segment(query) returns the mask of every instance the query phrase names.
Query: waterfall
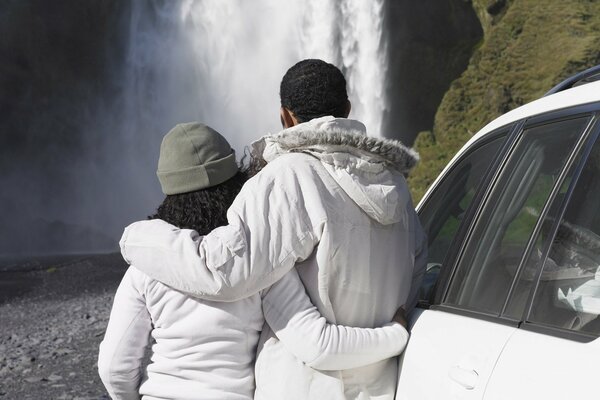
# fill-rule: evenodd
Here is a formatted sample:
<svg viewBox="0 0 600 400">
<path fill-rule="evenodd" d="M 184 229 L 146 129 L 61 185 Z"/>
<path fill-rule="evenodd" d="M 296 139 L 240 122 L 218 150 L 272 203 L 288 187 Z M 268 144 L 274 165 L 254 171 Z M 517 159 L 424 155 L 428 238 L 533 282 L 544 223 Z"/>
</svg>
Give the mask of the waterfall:
<svg viewBox="0 0 600 400">
<path fill-rule="evenodd" d="M 116 174 L 129 194 L 111 214 L 122 223 L 109 226 L 108 231 L 119 232 L 126 221 L 142 218 L 159 204 L 162 197 L 155 173 L 162 136 L 177 123 L 199 120 L 221 132 L 230 141 L 240 159 L 246 145 L 266 134 L 280 132 L 279 107 L 279 86 L 281 78 L 290 66 L 305 58 L 319 58 L 338 66 L 346 76 L 352 109 L 350 117 L 363 121 L 370 135 L 380 136 L 386 102 L 384 94 L 387 59 L 382 36 L 383 0 L 368 1 L 358 0 L 182 0 L 176 1 L 151 0 L 132 2 L 128 38 L 127 59 L 123 73 L 122 100 L 117 103 L 115 114 L 121 122 L 120 152 L 133 155 L 112 168 L 118 171 L 127 171 L 125 175 Z"/>
<path fill-rule="evenodd" d="M 46 141 L 50 156 L 13 170 L 2 178 L 6 187 L 23 187 L 28 182 L 26 195 L 18 191 L 8 191 L 0 198 L 5 210 L 14 210 L 3 238 L 5 252 L 44 252 L 113 250 L 124 226 L 152 214 L 163 198 L 155 173 L 162 136 L 177 123 L 200 120 L 220 131 L 232 144 L 240 159 L 245 146 L 265 134 L 281 131 L 279 116 L 279 83 L 288 67 L 305 58 L 320 58 L 341 68 L 347 79 L 352 108 L 351 117 L 363 121 L 371 135 L 379 135 L 386 101 L 383 95 L 387 63 L 382 38 L 382 0 L 371 1 L 355 0 L 148 0 L 123 3 L 115 1 L 111 12 L 88 38 L 85 23 L 77 24 L 81 43 L 101 43 L 103 47 L 94 47 L 96 63 L 82 82 L 73 77 L 65 78 L 54 86 L 55 100 L 48 109 L 45 96 L 40 96 L 32 131 L 60 132 L 56 141 Z M 73 50 L 74 54 L 57 56 L 56 66 L 81 55 Z M 32 50 L 33 65 L 43 58 Z M 93 15 L 99 3 L 91 2 L 89 15 Z M 27 214 L 19 209 L 27 201 Z M 66 45 L 61 48 L 68 53 L 72 47 Z"/>
<path fill-rule="evenodd" d="M 383 1 L 345 0 L 341 1 L 331 0 L 326 1 L 312 0 L 306 2 L 303 11 L 303 19 L 301 29 L 300 58 L 321 58 L 340 67 L 346 76 L 349 94 L 352 105 L 351 117 L 363 121 L 371 135 L 381 135 L 382 123 L 382 116 L 386 108 L 385 83 L 387 68 L 387 53 L 382 33 L 383 11 Z"/>
<path fill-rule="evenodd" d="M 250 2 L 241 0 L 184 0 L 178 1 L 133 2 L 126 87 L 129 121 L 128 130 L 150 132 L 160 137 L 175 123 L 197 119 L 207 123 L 223 133 L 239 152 L 249 143 L 262 135 L 279 131 L 279 83 L 286 70 L 297 61 L 306 58 L 319 58 L 337 65 L 346 75 L 352 108 L 351 117 L 363 121 L 371 135 L 380 135 L 385 105 L 386 50 L 382 38 L 383 0 L 365 2 L 361 0 L 263 0 Z"/>
</svg>

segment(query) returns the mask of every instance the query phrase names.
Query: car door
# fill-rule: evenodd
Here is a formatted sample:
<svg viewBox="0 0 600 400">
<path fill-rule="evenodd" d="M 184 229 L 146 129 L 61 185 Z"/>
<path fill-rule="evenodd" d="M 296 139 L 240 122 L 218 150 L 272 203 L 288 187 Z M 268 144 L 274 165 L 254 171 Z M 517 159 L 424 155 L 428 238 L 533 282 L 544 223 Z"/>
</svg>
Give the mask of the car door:
<svg viewBox="0 0 600 400">
<path fill-rule="evenodd" d="M 493 149 L 493 139 L 497 140 L 495 157 L 486 152 L 486 143 L 473 146 L 436 187 L 419 211 L 424 227 L 429 232 L 431 257 L 422 295 L 432 305 L 422 304 L 414 315 L 410 342 L 400 362 L 400 371 L 397 399 L 482 399 L 493 370 L 506 344 L 518 329 L 520 319 L 503 314 L 521 261 L 526 255 L 539 218 L 553 192 L 556 173 L 567 166 L 582 134 L 589 125 L 591 117 L 586 114 L 575 118 L 560 117 L 551 123 L 537 124 L 515 124 L 509 135 L 507 130 L 489 136 L 488 149 Z M 473 170 L 474 160 L 493 160 L 476 189 L 470 188 L 471 195 L 463 194 L 456 184 Z M 432 279 L 430 272 L 440 270 L 440 277 L 433 286 L 433 296 L 428 292 Z"/>
<path fill-rule="evenodd" d="M 420 292 L 421 302 L 411 316 L 412 330 L 410 342 L 400 361 L 400 368 L 397 399 L 481 398 L 480 389 L 474 390 L 478 383 L 472 372 L 475 363 L 483 376 L 483 368 L 490 370 L 503 345 L 512 331 L 512 327 L 489 332 L 485 321 L 430 308 L 435 290 L 439 285 L 439 275 L 447 271 L 446 260 L 461 226 L 467 218 L 468 210 L 476 203 L 481 184 L 489 179 L 501 154 L 505 153 L 511 130 L 519 129 L 509 125 L 472 145 L 452 167 L 431 193 L 420 208 L 420 216 L 429 239 L 429 252 L 427 272 Z M 471 346 L 474 337 L 494 335 L 483 347 Z M 463 393 L 471 397 L 460 397 Z M 469 332 L 467 338 L 464 331 Z M 469 353 L 471 347 L 474 351 Z"/>
<path fill-rule="evenodd" d="M 600 397 L 600 390 L 597 385 L 600 355 L 600 252 L 600 142 L 597 138 L 600 127 L 595 127 L 591 132 L 571 166 L 555 185 L 555 195 L 539 224 L 539 239 L 533 240 L 528 256 L 522 265 L 504 313 L 510 317 L 522 319 L 521 327 L 510 337 L 497 363 L 484 396 L 486 400 L 506 400 L 538 398 L 549 399 L 588 399 Z"/>
</svg>

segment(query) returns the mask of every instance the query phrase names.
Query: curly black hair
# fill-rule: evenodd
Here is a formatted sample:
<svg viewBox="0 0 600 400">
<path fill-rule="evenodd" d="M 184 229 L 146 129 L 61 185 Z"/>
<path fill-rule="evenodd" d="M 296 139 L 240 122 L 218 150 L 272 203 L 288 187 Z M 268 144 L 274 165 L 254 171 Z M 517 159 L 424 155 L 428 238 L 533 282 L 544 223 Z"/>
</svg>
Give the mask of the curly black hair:
<svg viewBox="0 0 600 400">
<path fill-rule="evenodd" d="M 297 63 L 288 70 L 281 81 L 280 92 L 281 106 L 291 111 L 299 122 L 306 122 L 312 119 L 329 115 L 336 117 L 347 117 L 348 98 L 346 88 L 346 81 L 341 71 L 333 65 L 318 59 L 307 59 Z"/>
<path fill-rule="evenodd" d="M 227 224 L 226 213 L 235 198 L 248 178 L 247 172 L 240 170 L 236 175 L 219 185 L 186 193 L 171 195 L 167 195 L 163 202 L 158 208 L 155 214 L 149 217 L 149 219 L 161 219 L 171 224 L 183 229 L 191 229 L 196 230 L 199 234 L 204 235 L 216 228 Z"/>
</svg>

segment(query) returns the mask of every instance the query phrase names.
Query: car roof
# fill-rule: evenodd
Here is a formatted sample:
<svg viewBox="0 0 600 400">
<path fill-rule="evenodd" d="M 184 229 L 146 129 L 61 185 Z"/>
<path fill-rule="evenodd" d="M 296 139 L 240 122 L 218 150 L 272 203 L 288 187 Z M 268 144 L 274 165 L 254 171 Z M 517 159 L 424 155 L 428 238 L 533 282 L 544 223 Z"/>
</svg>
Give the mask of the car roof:
<svg viewBox="0 0 600 400">
<path fill-rule="evenodd" d="M 526 104 L 504 114 L 489 123 L 480 130 L 473 136 L 467 142 L 456 154 L 430 186 L 416 208 L 419 209 L 424 202 L 429 196 L 432 190 L 456 161 L 472 144 L 488 134 L 503 126 L 522 119 L 546 113 L 576 106 L 600 101 L 600 81 L 595 81 L 578 86 L 552 94 Z"/>
<path fill-rule="evenodd" d="M 519 107 L 495 119 L 484 127 L 470 140 L 477 139 L 500 127 L 521 119 L 557 110 L 600 101 L 600 81 L 596 81 L 562 91 L 536 100 Z"/>
</svg>

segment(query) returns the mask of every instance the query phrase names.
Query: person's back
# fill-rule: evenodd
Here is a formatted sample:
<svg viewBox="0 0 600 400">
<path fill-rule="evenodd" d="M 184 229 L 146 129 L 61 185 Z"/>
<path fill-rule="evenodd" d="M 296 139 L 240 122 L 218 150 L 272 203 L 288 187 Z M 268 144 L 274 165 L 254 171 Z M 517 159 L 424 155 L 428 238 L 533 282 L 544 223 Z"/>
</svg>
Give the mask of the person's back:
<svg viewBox="0 0 600 400">
<path fill-rule="evenodd" d="M 336 67 L 319 60 L 304 60 L 290 68 L 283 77 L 280 88 L 281 116 L 285 131 L 265 138 L 255 147 L 254 156 L 269 163 L 261 173 L 280 173 L 285 167 L 294 170 L 296 174 L 312 176 L 301 181 L 315 184 L 319 205 L 311 204 L 308 213 L 323 213 L 319 216 L 328 222 L 313 254 L 306 260 L 297 264 L 297 269 L 312 301 L 330 322 L 366 327 L 376 326 L 390 317 L 399 306 L 414 307 L 416 295 L 425 267 L 426 241 L 412 203 L 405 177 L 417 161 L 416 153 L 397 142 L 369 137 L 363 124 L 343 118 L 321 117 L 327 115 L 347 117 L 350 110 L 344 77 Z M 327 374 L 342 379 L 345 398 L 393 398 L 397 376 L 397 364 L 394 358 L 366 367 Z M 305 372 L 301 376 L 307 376 L 305 385 L 309 385 L 305 398 L 319 398 L 317 372 Z M 260 368 L 270 368 L 260 360 L 272 346 L 279 346 L 272 336 L 265 343 L 259 359 Z M 269 394 L 266 388 L 273 385 L 257 381 L 257 390 L 264 393 L 266 398 L 276 398 L 277 392 Z"/>
<path fill-rule="evenodd" d="M 267 155 L 268 163 L 261 173 L 266 181 L 270 175 L 285 175 L 286 169 L 300 181 L 302 192 L 318 192 L 319 196 L 307 196 L 307 218 L 325 221 L 323 231 L 316 248 L 310 258 L 295 265 L 311 299 L 328 321 L 353 326 L 374 327 L 389 319 L 400 305 L 412 306 L 411 287 L 417 287 L 424 268 L 423 234 L 412 204 L 403 173 L 415 161 L 410 150 L 392 143 L 373 138 L 367 141 L 361 140 L 365 134 L 363 125 L 356 121 L 324 117 L 304 123 L 267 138 L 260 146 L 260 152 Z M 328 398 L 393 398 L 397 376 L 397 359 L 390 359 L 358 369 L 330 372 L 314 371 L 285 355 L 285 350 L 273 335 L 263 333 L 263 345 L 257 360 L 257 388 L 256 399 L 285 397 L 291 399 L 325 398 L 322 393 L 332 387 L 340 389 L 329 393 Z M 290 392 L 285 377 L 296 376 L 295 389 Z M 381 162 L 386 159 L 395 168 L 389 168 Z M 334 379 L 344 384 L 334 384 Z"/>
<path fill-rule="evenodd" d="M 393 315 L 396 308 L 402 304 L 412 308 L 416 303 L 416 292 L 425 267 L 426 248 L 425 237 L 416 214 L 405 178 L 418 161 L 418 155 L 400 142 L 376 137 L 381 132 L 370 132 L 371 138 L 362 122 L 347 119 L 351 108 L 347 95 L 345 78 L 338 68 L 321 60 L 311 59 L 301 61 L 287 71 L 280 84 L 281 118 L 285 129 L 281 133 L 261 140 L 254 153 L 255 157 L 271 162 L 279 155 L 289 153 L 304 153 L 312 156 L 312 164 L 322 165 L 315 179 L 322 182 L 323 189 L 318 196 L 327 207 L 328 225 L 338 228 L 322 238 L 316 251 L 317 259 L 303 264 L 314 263 L 319 275 L 304 272 L 305 267 L 300 264 L 298 268 L 308 290 L 329 318 L 363 326 L 374 326 Z M 318 254 L 324 252 L 336 254 L 329 260 L 318 260 Z M 299 168 L 302 162 L 288 162 L 290 168 Z M 318 287 L 326 287 L 327 293 L 322 289 L 318 294 L 311 291 Z M 416 262 L 418 271 L 412 271 Z"/>
<path fill-rule="evenodd" d="M 248 400 L 253 398 L 254 386 L 253 372 L 256 346 L 264 321 L 259 293 L 236 302 L 212 302 L 190 297 L 155 280 L 133 267 L 129 267 L 118 288 L 106 333 L 99 352 L 99 373 L 111 396 L 116 399 L 136 398 L 193 400 L 200 396 L 205 399 L 229 399 Z M 192 228 L 202 233 L 207 233 L 226 222 L 225 213 L 247 179 L 245 173 L 238 170 L 234 155 L 228 143 L 218 132 L 200 123 L 177 124 L 164 138 L 161 147 L 157 174 L 166 197 L 153 217 L 168 221 L 181 228 Z M 150 361 L 144 372 L 142 361 L 149 341 L 153 341 Z"/>
<path fill-rule="evenodd" d="M 168 287 L 150 278 L 135 268 L 131 266 L 126 273 L 117 292 L 108 330 L 100 348 L 99 371 L 108 391 L 114 399 L 134 398 L 192 400 L 200 396 L 204 399 L 226 399 L 249 400 L 253 398 L 254 388 L 253 374 L 256 344 L 264 322 L 261 306 L 261 297 L 257 294 L 234 303 L 209 302 L 191 297 Z M 150 339 L 149 334 L 153 342 L 150 362 L 144 372 L 143 378 L 139 375 L 142 371 L 141 358 Z"/>
</svg>

